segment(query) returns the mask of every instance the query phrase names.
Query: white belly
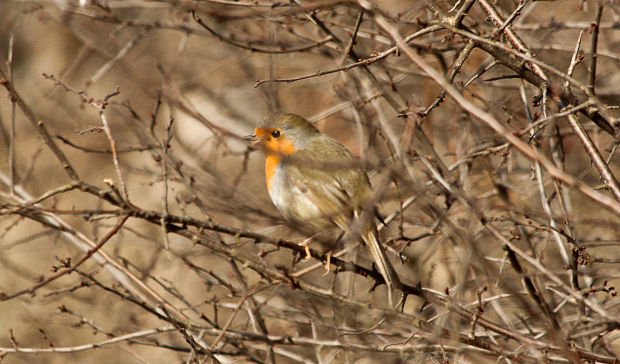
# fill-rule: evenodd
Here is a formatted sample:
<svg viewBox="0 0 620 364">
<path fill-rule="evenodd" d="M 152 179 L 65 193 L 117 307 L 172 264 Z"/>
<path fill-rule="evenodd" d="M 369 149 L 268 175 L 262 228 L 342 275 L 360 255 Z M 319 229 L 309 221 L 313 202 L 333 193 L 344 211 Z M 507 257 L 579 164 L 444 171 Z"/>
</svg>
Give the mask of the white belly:
<svg viewBox="0 0 620 364">
<path fill-rule="evenodd" d="M 286 220 L 292 223 L 300 223 L 304 225 L 309 225 L 318 228 L 326 227 L 332 224 L 330 220 L 325 216 L 308 196 L 307 192 L 303 191 L 285 175 L 284 171 L 281 165 L 276 168 L 275 173 L 272 179 L 272 186 L 269 192 L 271 198 L 275 206 Z M 283 194 L 282 191 L 288 191 Z"/>
</svg>

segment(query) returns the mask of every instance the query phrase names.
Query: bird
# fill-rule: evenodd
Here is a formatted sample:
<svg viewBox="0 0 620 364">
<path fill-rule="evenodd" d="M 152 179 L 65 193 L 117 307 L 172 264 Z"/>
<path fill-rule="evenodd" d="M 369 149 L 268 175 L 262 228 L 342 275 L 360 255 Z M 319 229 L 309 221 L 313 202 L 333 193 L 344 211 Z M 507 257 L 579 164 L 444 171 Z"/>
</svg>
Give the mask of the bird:
<svg viewBox="0 0 620 364">
<path fill-rule="evenodd" d="M 402 290 L 402 286 L 395 270 L 391 264 L 380 241 L 377 227 L 372 214 L 365 214 L 365 221 L 361 221 L 363 211 L 368 208 L 369 200 L 372 196 L 372 189 L 368 176 L 348 149 L 338 141 L 320 131 L 306 119 L 298 115 L 286 113 L 276 113 L 266 120 L 264 125 L 256 128 L 252 137 L 256 143 L 262 145 L 265 155 L 265 176 L 267 188 L 272 202 L 286 221 L 301 230 L 318 232 L 335 226 L 345 232 L 358 233 L 368 247 L 377 269 L 384 279 L 388 290 L 388 304 L 394 308 L 395 289 Z M 303 242 L 309 259 L 308 244 L 313 236 Z M 328 253 L 327 269 L 329 270 L 330 251 Z"/>
</svg>

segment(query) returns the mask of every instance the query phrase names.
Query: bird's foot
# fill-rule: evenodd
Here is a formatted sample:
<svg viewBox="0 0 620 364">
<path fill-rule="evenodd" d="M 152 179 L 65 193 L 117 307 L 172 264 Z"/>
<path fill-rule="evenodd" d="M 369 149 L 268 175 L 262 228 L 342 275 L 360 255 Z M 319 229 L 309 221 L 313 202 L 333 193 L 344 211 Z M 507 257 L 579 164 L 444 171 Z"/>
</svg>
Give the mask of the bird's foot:
<svg viewBox="0 0 620 364">
<path fill-rule="evenodd" d="M 311 254 L 310 250 L 309 245 L 312 240 L 312 237 L 305 239 L 302 243 L 298 244 L 303 247 L 306 255 L 303 260 L 303 261 L 307 261 L 311 259 Z"/>
<path fill-rule="evenodd" d="M 325 273 L 322 275 L 324 276 L 328 275 L 331 271 L 331 258 L 332 254 L 331 251 L 326 253 L 326 262 L 324 267 L 325 269 Z"/>
</svg>

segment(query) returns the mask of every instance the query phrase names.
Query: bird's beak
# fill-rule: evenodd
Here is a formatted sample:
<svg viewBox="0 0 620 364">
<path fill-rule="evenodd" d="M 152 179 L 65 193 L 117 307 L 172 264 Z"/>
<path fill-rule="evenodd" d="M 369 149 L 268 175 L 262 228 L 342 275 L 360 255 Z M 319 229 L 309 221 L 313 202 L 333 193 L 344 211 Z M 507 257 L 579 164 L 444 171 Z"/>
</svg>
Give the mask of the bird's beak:
<svg viewBox="0 0 620 364">
<path fill-rule="evenodd" d="M 259 140 L 260 141 L 267 139 L 271 130 L 266 127 L 258 127 L 254 130 L 254 134 Z"/>
<path fill-rule="evenodd" d="M 254 146 L 260 142 L 261 141 L 259 137 L 255 134 L 251 134 L 243 137 L 243 140 L 247 142 L 249 145 Z"/>
<path fill-rule="evenodd" d="M 267 139 L 269 135 L 270 131 L 271 130 L 265 127 L 257 127 L 254 131 L 254 133 L 243 138 L 245 140 L 253 146 L 259 144 Z"/>
</svg>

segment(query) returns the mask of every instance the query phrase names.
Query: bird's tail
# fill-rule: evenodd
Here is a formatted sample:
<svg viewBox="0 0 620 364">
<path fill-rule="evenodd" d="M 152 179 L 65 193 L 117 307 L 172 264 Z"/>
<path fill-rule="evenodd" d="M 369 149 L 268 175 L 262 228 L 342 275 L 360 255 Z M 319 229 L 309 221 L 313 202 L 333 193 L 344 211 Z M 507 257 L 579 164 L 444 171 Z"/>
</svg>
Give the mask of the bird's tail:
<svg viewBox="0 0 620 364">
<path fill-rule="evenodd" d="M 371 228 L 362 234 L 362 238 L 369 248 L 373 259 L 380 273 L 383 277 L 387 286 L 389 303 L 390 307 L 394 307 L 399 301 L 396 290 L 402 290 L 402 286 L 397 274 L 389 260 L 385 251 L 378 237 L 378 232 L 375 225 L 372 224 Z"/>
</svg>

